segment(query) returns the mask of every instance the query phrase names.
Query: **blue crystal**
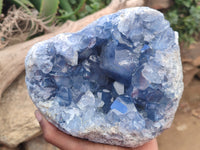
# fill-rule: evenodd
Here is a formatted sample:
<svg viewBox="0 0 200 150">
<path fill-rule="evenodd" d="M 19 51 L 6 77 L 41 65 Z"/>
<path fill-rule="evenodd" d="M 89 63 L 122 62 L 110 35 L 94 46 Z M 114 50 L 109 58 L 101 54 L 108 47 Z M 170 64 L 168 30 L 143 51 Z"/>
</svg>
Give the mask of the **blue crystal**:
<svg viewBox="0 0 200 150">
<path fill-rule="evenodd" d="M 117 99 L 112 103 L 111 108 L 111 109 L 115 109 L 124 114 L 125 113 L 127 112 L 127 107 Z"/>
<path fill-rule="evenodd" d="M 102 108 L 103 112 L 106 113 L 110 110 L 110 107 L 112 103 L 111 98 L 112 100 L 112 96 L 110 91 L 105 89 L 102 91 L 102 98 L 101 98 L 104 103 L 104 106 Z"/>
<path fill-rule="evenodd" d="M 141 52 L 145 52 L 146 50 L 150 49 L 149 45 L 148 44 L 144 44 L 143 49 L 142 47 Z"/>
<path fill-rule="evenodd" d="M 182 70 L 177 32 L 173 31 L 168 22 L 160 12 L 146 7 L 138 7 L 121 10 L 116 13 L 103 17 L 92 23 L 80 31 L 75 33 L 62 33 L 46 41 L 39 42 L 31 48 L 25 60 L 26 74 L 26 82 L 31 99 L 48 120 L 61 130 L 76 137 L 85 138 L 91 141 L 129 147 L 135 147 L 141 145 L 154 138 L 158 135 L 171 124 L 183 91 Z"/>
</svg>

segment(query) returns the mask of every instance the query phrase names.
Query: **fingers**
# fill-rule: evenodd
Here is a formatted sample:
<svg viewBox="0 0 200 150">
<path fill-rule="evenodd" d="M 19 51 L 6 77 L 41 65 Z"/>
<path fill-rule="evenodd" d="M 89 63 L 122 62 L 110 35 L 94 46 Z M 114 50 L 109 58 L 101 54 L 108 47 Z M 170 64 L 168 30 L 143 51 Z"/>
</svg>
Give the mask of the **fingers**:
<svg viewBox="0 0 200 150">
<path fill-rule="evenodd" d="M 140 147 L 136 148 L 124 148 L 115 146 L 100 144 L 91 142 L 77 138 L 71 136 L 64 133 L 59 130 L 53 125 L 46 120 L 37 109 L 35 112 L 35 115 L 40 125 L 43 132 L 44 139 L 48 142 L 54 145 L 63 150 L 158 150 L 156 140 L 153 140 L 147 143 Z"/>
<path fill-rule="evenodd" d="M 41 114 L 37 109 L 35 112 L 35 115 L 40 125 L 43 132 L 43 137 L 44 135 L 45 140 L 51 143 L 55 141 L 51 141 L 54 139 L 54 136 L 56 133 L 57 132 L 56 129 L 52 124 L 48 123 L 48 122 Z"/>
<path fill-rule="evenodd" d="M 125 148 L 120 148 L 116 146 L 113 146 L 101 144 L 91 142 L 77 138 L 71 136 L 64 133 L 60 131 L 54 126 L 45 119 L 37 109 L 35 112 L 35 115 L 40 125 L 43 132 L 44 139 L 48 142 L 54 145 L 63 150 L 95 150 L 122 150 Z"/>
</svg>

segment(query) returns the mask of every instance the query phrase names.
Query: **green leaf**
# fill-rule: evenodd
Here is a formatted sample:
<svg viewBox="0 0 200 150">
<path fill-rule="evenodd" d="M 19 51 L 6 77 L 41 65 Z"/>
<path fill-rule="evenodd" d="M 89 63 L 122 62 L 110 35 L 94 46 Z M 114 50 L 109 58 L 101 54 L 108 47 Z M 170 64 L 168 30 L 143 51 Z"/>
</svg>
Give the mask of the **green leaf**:
<svg viewBox="0 0 200 150">
<path fill-rule="evenodd" d="M 23 7 L 25 5 L 27 7 L 34 7 L 34 5 L 28 0 L 8 0 L 12 3 L 10 4 L 17 4 L 19 6 Z"/>
<path fill-rule="evenodd" d="M 31 7 L 35 7 L 34 6 L 29 0 L 20 0 L 23 4 Z"/>
<path fill-rule="evenodd" d="M 60 7 L 64 10 L 68 12 L 72 12 L 73 10 L 71 6 L 68 1 L 69 0 L 60 0 Z"/>
<path fill-rule="evenodd" d="M 77 3 L 76 0 L 69 0 L 72 5 L 73 4 L 76 4 Z M 68 0 L 67 0 L 67 1 L 68 1 Z"/>
<path fill-rule="evenodd" d="M 43 17 L 49 17 L 53 18 L 56 14 L 59 4 L 59 0 L 42 0 L 40 8 L 40 16 Z"/>
<path fill-rule="evenodd" d="M 28 6 L 33 7 L 32 3 L 30 1 L 26 0 L 13 0 L 14 2 L 18 4 L 22 7 L 30 14 L 31 14 L 31 12 L 29 8 L 28 7 Z"/>
<path fill-rule="evenodd" d="M 0 0 L 0 14 L 1 16 L 3 5 L 3 0 Z"/>
<path fill-rule="evenodd" d="M 191 6 L 192 1 L 188 0 L 184 1 L 182 1 L 183 5 L 188 8 Z"/>
<path fill-rule="evenodd" d="M 100 3 L 94 2 L 94 3 L 90 5 L 94 10 L 96 10 L 100 9 Z"/>
<path fill-rule="evenodd" d="M 84 4 L 86 0 L 81 0 L 81 1 L 78 6 L 74 11 L 70 13 L 66 12 L 66 14 L 59 17 L 57 18 L 60 19 L 64 19 L 65 20 L 71 17 L 72 16 L 77 14 Z"/>
<path fill-rule="evenodd" d="M 40 11 L 40 7 L 41 7 L 42 0 L 30 0 L 30 1 L 35 7 L 38 11 Z"/>
<path fill-rule="evenodd" d="M 50 19 L 54 18 L 55 15 L 58 9 L 59 4 L 59 0 L 30 0 L 31 2 L 39 12 L 40 17 L 45 17 Z"/>
<path fill-rule="evenodd" d="M 195 40 L 196 35 L 199 35 L 200 31 L 200 27 L 199 29 L 200 23 L 200 7 L 198 4 L 199 1 L 200 3 L 200 0 L 174 0 L 174 4 L 168 11 L 165 15 L 166 15 L 166 17 L 170 22 L 174 30 L 178 31 L 180 36 L 180 41 L 185 43 L 190 44 L 194 42 Z"/>
<path fill-rule="evenodd" d="M 171 25 L 176 25 L 178 23 L 179 17 L 176 10 L 172 10 L 174 11 L 170 11 L 167 15 L 167 19 L 170 21 Z"/>
<path fill-rule="evenodd" d="M 88 13 L 94 12 L 93 11 L 93 9 L 88 5 L 86 5 L 85 8 Z"/>
</svg>

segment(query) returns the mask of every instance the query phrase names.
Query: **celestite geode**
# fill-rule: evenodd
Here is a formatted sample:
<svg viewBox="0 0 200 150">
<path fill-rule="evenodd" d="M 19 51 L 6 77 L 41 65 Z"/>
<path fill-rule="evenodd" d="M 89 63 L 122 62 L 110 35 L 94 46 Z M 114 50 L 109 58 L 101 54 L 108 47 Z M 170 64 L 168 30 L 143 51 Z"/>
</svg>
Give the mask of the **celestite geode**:
<svg viewBox="0 0 200 150">
<path fill-rule="evenodd" d="M 163 14 L 155 10 L 145 7 L 136 7 L 122 10 L 116 13 L 105 16 L 92 23 L 77 33 L 64 33 L 56 36 L 46 41 L 39 42 L 32 47 L 27 56 L 25 61 L 26 71 L 26 82 L 30 96 L 37 107 L 43 114 L 46 118 L 61 130 L 74 136 L 87 139 L 91 141 L 115 145 L 131 147 L 135 147 L 144 143 L 154 138 L 165 129 L 170 127 L 180 99 L 183 91 L 182 70 L 178 40 L 178 33 L 173 31 L 168 21 L 165 20 Z"/>
</svg>

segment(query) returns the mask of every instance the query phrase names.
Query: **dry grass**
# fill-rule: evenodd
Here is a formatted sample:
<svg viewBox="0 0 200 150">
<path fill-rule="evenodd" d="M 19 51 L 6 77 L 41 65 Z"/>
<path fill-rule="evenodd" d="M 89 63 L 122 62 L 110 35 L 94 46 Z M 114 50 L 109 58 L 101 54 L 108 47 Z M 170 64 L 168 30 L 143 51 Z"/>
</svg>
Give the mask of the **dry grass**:
<svg viewBox="0 0 200 150">
<path fill-rule="evenodd" d="M 41 19 L 37 17 L 37 13 L 32 12 L 32 14 L 27 13 L 23 8 L 16 9 L 14 6 L 10 8 L 7 15 L 0 24 L 0 40 L 1 38 L 0 45 L 0 49 L 2 49 L 13 41 L 21 42 L 26 40 L 27 38 L 32 36 L 36 34 L 36 33 L 45 32 L 49 32 L 52 30 L 46 25 L 50 22 L 48 21 L 44 21 L 48 19 Z"/>
</svg>

